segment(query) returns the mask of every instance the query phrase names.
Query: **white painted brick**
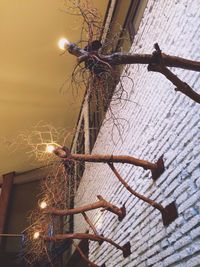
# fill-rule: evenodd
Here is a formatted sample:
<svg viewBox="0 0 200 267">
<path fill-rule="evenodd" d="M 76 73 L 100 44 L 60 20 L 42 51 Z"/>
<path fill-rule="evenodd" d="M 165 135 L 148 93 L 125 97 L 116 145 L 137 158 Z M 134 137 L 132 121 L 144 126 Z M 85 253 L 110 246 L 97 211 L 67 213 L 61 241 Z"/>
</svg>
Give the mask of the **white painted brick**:
<svg viewBox="0 0 200 267">
<path fill-rule="evenodd" d="M 183 237 L 177 241 L 174 245 L 175 250 L 177 250 L 183 247 L 191 242 L 192 240 L 190 236 L 185 236 Z"/>
<path fill-rule="evenodd" d="M 191 246 L 191 250 L 193 254 L 198 253 L 196 252 L 200 252 L 200 240 L 193 242 Z"/>
<path fill-rule="evenodd" d="M 198 228 L 193 229 L 190 233 L 191 237 L 194 239 L 200 236 L 200 226 L 196 227 Z"/>
<path fill-rule="evenodd" d="M 200 215 L 196 215 L 196 216 L 186 223 L 181 227 L 181 232 L 184 234 L 188 232 L 190 230 L 195 226 L 200 223 Z"/>
<path fill-rule="evenodd" d="M 200 177 L 196 180 L 196 184 L 199 189 L 200 189 Z M 199 173 L 199 175 L 200 175 L 200 174 Z"/>
<path fill-rule="evenodd" d="M 180 214 L 183 210 L 187 209 L 195 203 L 200 199 L 200 191 L 197 191 L 196 194 L 192 195 L 190 198 L 185 201 L 180 205 L 179 210 Z"/>
<path fill-rule="evenodd" d="M 197 213 L 195 209 L 194 208 L 190 208 L 184 212 L 184 217 L 186 220 L 190 219 L 190 218 L 195 216 Z"/>
<path fill-rule="evenodd" d="M 190 248 L 186 248 L 184 249 L 180 251 L 179 250 L 179 255 L 181 259 L 184 259 L 190 256 L 191 254 L 191 249 Z"/>
<path fill-rule="evenodd" d="M 190 267 L 199 267 L 200 263 L 200 255 L 195 255 L 195 256 L 187 261 L 187 266 Z"/>
<path fill-rule="evenodd" d="M 111 238 L 120 245 L 130 241 L 132 254 L 128 258 L 124 259 L 121 252 L 105 242 L 100 246 L 95 242 L 90 242 L 90 258 L 99 265 L 105 262 L 107 267 L 167 267 L 187 267 L 200 266 L 199 248 L 200 222 L 200 164 L 199 160 L 200 142 L 200 120 L 199 105 L 180 93 L 174 91 L 174 86 L 160 74 L 148 72 L 145 65 L 127 67 L 134 82 L 133 91 L 130 85 L 130 81 L 124 80 L 124 87 L 131 99 L 122 106 L 111 103 L 113 113 L 118 117 L 124 118 L 128 121 L 128 125 L 124 125 L 124 131 L 121 138 L 117 130 L 113 126 L 108 114 L 98 136 L 93 153 L 130 155 L 154 162 L 164 153 L 165 171 L 154 184 L 151 179 L 150 171 L 145 171 L 141 168 L 125 164 L 115 164 L 118 170 L 122 176 L 133 189 L 165 206 L 175 200 L 178 211 L 179 217 L 167 227 L 163 226 L 160 212 L 130 194 L 119 182 L 106 164 L 87 164 L 75 201 L 76 206 L 96 201 L 96 195 L 100 194 L 106 199 L 119 206 L 126 204 L 127 215 L 120 223 L 116 216 L 107 212 L 93 211 L 88 213 L 98 230 L 107 237 Z M 199 0 L 148 0 L 148 4 L 138 33 L 135 38 L 131 53 L 152 53 L 154 43 L 158 42 L 163 52 L 170 54 L 200 61 L 200 15 Z M 196 72 L 179 69 L 171 68 L 178 76 L 193 87 L 200 94 L 200 75 Z M 87 227 L 81 216 L 75 216 L 75 232 L 84 232 Z"/>
<path fill-rule="evenodd" d="M 183 203 L 188 197 L 188 193 L 186 192 L 183 193 L 176 199 L 176 203 L 179 204 Z M 179 208 L 179 212 L 180 214 L 180 210 Z"/>
<path fill-rule="evenodd" d="M 168 257 L 164 260 L 164 266 L 169 266 L 171 264 L 176 262 L 180 260 L 180 256 L 178 254 L 174 254 Z"/>
</svg>

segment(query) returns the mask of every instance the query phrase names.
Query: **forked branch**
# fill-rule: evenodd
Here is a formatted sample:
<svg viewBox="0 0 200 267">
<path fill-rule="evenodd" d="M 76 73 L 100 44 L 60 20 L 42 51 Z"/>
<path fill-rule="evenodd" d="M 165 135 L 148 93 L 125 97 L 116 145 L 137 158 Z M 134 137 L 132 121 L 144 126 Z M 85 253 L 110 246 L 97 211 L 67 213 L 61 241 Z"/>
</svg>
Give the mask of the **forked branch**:
<svg viewBox="0 0 200 267">
<path fill-rule="evenodd" d="M 44 239 L 46 241 L 54 241 L 54 242 L 67 239 L 74 239 L 83 240 L 83 239 L 95 241 L 100 242 L 100 241 L 104 241 L 109 243 L 115 247 L 123 252 L 123 256 L 126 257 L 128 257 L 131 253 L 130 248 L 130 244 L 129 242 L 127 243 L 123 246 L 121 246 L 110 239 L 99 235 L 90 234 L 86 233 L 72 233 L 68 234 L 59 234 L 49 237 L 51 236 L 45 236 Z"/>
<path fill-rule="evenodd" d="M 178 217 L 178 213 L 176 207 L 175 202 L 173 202 L 166 206 L 165 208 L 160 204 L 148 198 L 132 189 L 124 179 L 123 179 L 114 166 L 113 163 L 108 163 L 109 166 L 115 175 L 118 179 L 130 193 L 147 203 L 161 212 L 163 221 L 163 223 L 166 227 L 168 225 Z"/>
<path fill-rule="evenodd" d="M 116 169 L 112 163 L 108 163 L 109 166 L 115 175 L 118 179 L 130 193 L 147 203 L 149 204 L 160 211 L 161 212 L 165 212 L 165 211 L 164 207 L 160 204 L 159 204 L 156 202 L 148 198 L 141 194 L 140 194 L 131 188 L 128 184 L 121 176 Z"/>
<path fill-rule="evenodd" d="M 98 66 L 103 70 L 103 64 L 106 70 L 107 66 L 113 67 L 117 65 L 130 64 L 148 64 L 148 70 L 151 71 L 158 72 L 162 74 L 171 82 L 176 86 L 176 90 L 181 92 L 196 102 L 200 104 L 200 94 L 196 93 L 188 84 L 182 81 L 166 67 L 173 67 L 185 69 L 200 72 L 200 62 L 186 59 L 184 58 L 173 56 L 162 53 L 157 43 L 154 46 L 156 50 L 151 54 L 132 54 L 118 53 L 114 53 L 110 55 L 103 55 L 98 53 L 98 51 L 92 52 L 84 51 L 86 50 L 79 48 L 75 43 L 70 43 L 67 50 L 70 53 L 78 58 L 78 62 L 80 63 L 84 61 L 87 67 L 89 61 L 90 68 L 92 71 L 91 63 L 97 70 Z"/>
<path fill-rule="evenodd" d="M 159 62 L 157 58 L 156 58 L 154 54 L 132 54 L 126 53 L 119 52 L 109 55 L 104 55 L 95 53 L 96 57 L 97 55 L 99 59 L 99 61 L 104 62 L 110 65 L 110 66 L 128 64 L 159 64 Z M 179 68 L 196 71 L 200 72 L 200 62 L 186 59 L 181 57 L 173 56 L 162 53 L 163 63 L 168 67 L 174 67 Z M 76 44 L 72 43 L 68 46 L 68 52 L 73 55 L 77 57 L 78 57 L 78 61 L 81 62 L 86 60 L 94 55 L 94 53 L 88 52 L 83 49 L 79 48 Z"/>
<path fill-rule="evenodd" d="M 107 210 L 117 215 L 120 221 L 121 220 L 122 220 L 126 214 L 125 209 L 124 207 L 120 208 L 119 208 L 116 206 L 105 200 L 102 196 L 98 195 L 97 197 L 99 200 L 99 201 L 94 203 L 72 209 L 65 209 L 63 210 L 51 207 L 48 208 L 44 210 L 44 213 L 46 213 L 54 215 L 64 216 L 81 213 L 92 210 L 100 208 L 102 208 L 105 210 Z"/>
<path fill-rule="evenodd" d="M 158 72 L 162 74 L 170 81 L 176 86 L 176 91 L 180 91 L 181 92 L 193 100 L 198 103 L 200 103 L 200 94 L 196 93 L 189 85 L 181 80 L 166 67 L 163 56 L 159 47 L 158 44 L 155 44 L 155 48 L 156 50 L 154 54 L 154 56 L 158 58 L 158 63 L 153 63 L 149 64 L 148 69 L 149 71 Z"/>
<path fill-rule="evenodd" d="M 65 147 L 57 147 L 53 150 L 54 154 L 63 159 L 67 161 L 72 160 L 83 162 L 110 163 L 125 163 L 130 164 L 144 168 L 145 170 L 147 169 L 151 170 L 153 179 L 156 180 L 164 171 L 164 167 L 163 158 L 161 157 L 156 163 L 152 163 L 148 161 L 139 159 L 134 157 L 123 155 L 111 155 L 91 154 L 70 154 L 70 150 Z"/>
</svg>

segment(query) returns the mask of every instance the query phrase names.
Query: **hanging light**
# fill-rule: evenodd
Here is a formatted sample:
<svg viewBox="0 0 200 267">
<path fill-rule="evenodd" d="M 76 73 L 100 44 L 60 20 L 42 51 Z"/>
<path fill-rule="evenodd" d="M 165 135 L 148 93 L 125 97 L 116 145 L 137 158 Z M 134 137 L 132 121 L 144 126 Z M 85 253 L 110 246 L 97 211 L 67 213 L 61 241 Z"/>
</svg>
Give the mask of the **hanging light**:
<svg viewBox="0 0 200 267">
<path fill-rule="evenodd" d="M 40 235 L 40 233 L 41 232 L 37 231 L 33 234 L 33 239 L 38 239 Z"/>
<path fill-rule="evenodd" d="M 55 151 L 56 146 L 52 144 L 48 144 L 47 143 L 45 152 L 48 153 L 53 153 L 54 149 Z"/>
<path fill-rule="evenodd" d="M 44 200 L 40 202 L 39 206 L 41 209 L 45 209 L 47 206 L 47 202 Z"/>
<path fill-rule="evenodd" d="M 70 44 L 70 43 L 66 38 L 62 38 L 58 41 L 58 45 L 61 50 L 66 50 L 67 48 Z"/>
</svg>

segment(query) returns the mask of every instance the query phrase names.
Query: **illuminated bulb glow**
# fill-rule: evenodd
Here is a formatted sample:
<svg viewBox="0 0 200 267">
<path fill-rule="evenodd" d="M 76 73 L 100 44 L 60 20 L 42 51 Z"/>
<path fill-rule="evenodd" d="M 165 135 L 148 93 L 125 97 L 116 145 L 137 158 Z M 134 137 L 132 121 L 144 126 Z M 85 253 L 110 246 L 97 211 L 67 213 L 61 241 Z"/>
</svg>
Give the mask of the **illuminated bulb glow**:
<svg viewBox="0 0 200 267">
<path fill-rule="evenodd" d="M 58 45 L 61 50 L 66 50 L 67 48 L 68 45 L 69 47 L 70 43 L 66 38 L 62 38 L 58 41 Z"/>
<path fill-rule="evenodd" d="M 40 235 L 40 233 L 39 232 L 35 232 L 33 236 L 33 239 L 38 239 Z"/>
<path fill-rule="evenodd" d="M 47 203 L 44 201 L 42 201 L 39 206 L 40 206 L 41 209 L 45 209 L 47 207 Z"/>
<path fill-rule="evenodd" d="M 46 146 L 46 152 L 49 153 L 53 153 L 54 149 L 55 151 L 55 146 L 51 144 L 50 144 Z"/>
</svg>

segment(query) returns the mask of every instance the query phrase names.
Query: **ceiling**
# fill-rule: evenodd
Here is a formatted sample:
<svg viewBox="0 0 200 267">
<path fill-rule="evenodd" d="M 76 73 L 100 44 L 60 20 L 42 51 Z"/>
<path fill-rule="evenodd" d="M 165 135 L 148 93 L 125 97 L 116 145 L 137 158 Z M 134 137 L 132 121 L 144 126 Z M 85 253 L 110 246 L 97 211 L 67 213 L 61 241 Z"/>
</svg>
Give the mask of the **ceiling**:
<svg viewBox="0 0 200 267">
<path fill-rule="evenodd" d="M 77 18 L 64 12 L 63 0 L 16 0 L 14 1 L 0 0 L 0 34 L 1 38 L 0 47 L 1 60 L 0 71 L 0 119 L 1 123 L 0 134 L 0 176 L 9 172 L 15 171 L 19 173 L 41 166 L 42 163 L 33 163 L 23 149 L 16 148 L 15 141 L 22 131 L 30 129 L 41 121 L 48 123 L 57 128 L 64 128 L 73 129 L 76 124 L 84 91 L 74 95 L 71 89 L 67 85 L 61 90 L 62 84 L 69 78 L 75 64 L 75 59 L 72 55 L 68 54 L 61 55 L 57 45 L 59 38 L 63 37 L 67 37 L 70 41 L 75 42 L 80 39 L 80 23 L 77 22 Z M 104 16 L 109 0 L 93 0 L 94 4 Z M 7 144 L 15 144 L 12 146 Z"/>
</svg>

